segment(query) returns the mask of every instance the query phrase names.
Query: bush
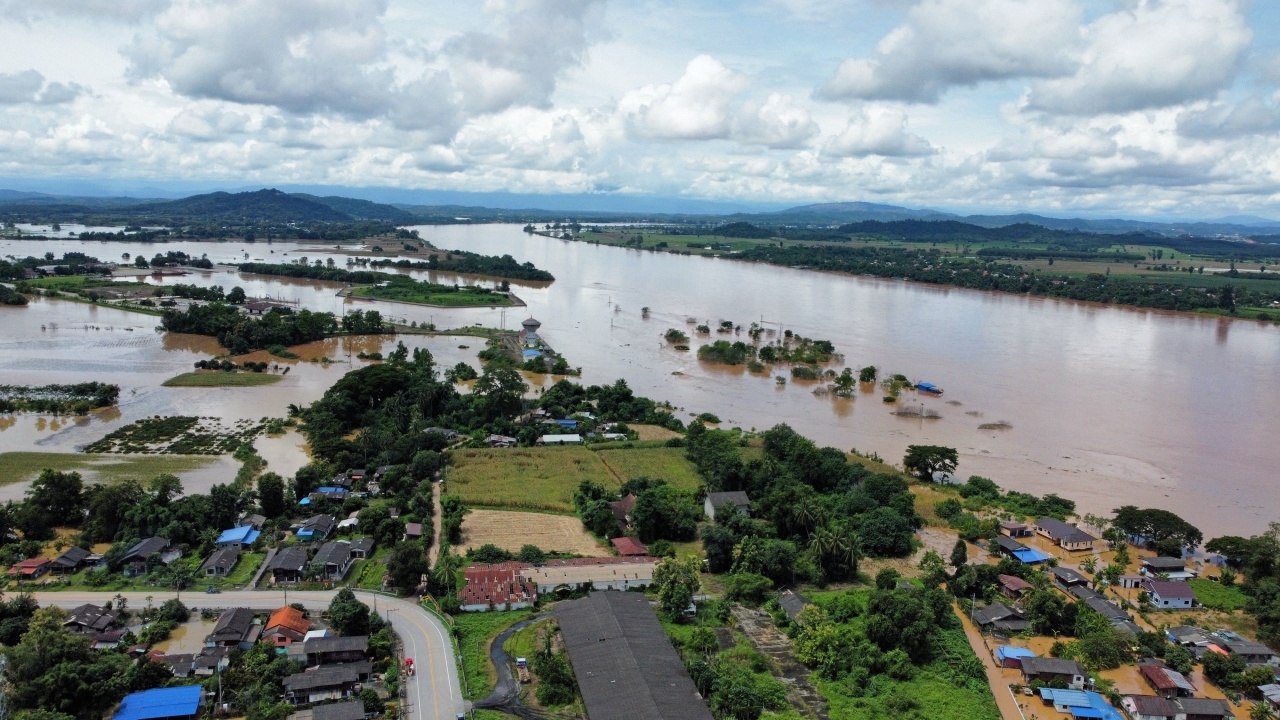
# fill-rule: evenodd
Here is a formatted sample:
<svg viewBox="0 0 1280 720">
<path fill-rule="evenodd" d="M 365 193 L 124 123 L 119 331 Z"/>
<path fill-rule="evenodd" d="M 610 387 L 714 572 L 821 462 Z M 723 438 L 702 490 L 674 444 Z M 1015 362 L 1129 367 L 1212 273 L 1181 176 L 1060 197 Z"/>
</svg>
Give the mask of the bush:
<svg viewBox="0 0 1280 720">
<path fill-rule="evenodd" d="M 725 577 L 725 598 L 749 604 L 758 604 L 763 602 L 773 587 L 773 582 L 766 577 L 752 573 L 738 573 Z"/>
</svg>

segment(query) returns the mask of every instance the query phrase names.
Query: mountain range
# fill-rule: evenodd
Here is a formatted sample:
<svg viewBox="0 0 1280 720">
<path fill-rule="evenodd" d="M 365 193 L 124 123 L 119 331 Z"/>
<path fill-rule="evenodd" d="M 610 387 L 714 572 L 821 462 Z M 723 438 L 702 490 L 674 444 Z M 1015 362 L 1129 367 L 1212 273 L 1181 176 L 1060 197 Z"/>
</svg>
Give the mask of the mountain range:
<svg viewBox="0 0 1280 720">
<path fill-rule="evenodd" d="M 713 224 L 748 222 L 763 226 L 832 226 L 869 221 L 891 222 L 909 220 L 956 221 L 987 228 L 997 228 L 1026 223 L 1052 229 L 1114 234 L 1137 232 L 1171 235 L 1225 235 L 1280 234 L 1280 221 L 1249 215 L 1239 215 L 1204 221 L 1164 222 L 1125 219 L 1059 218 L 1027 213 L 1004 215 L 962 215 L 925 208 L 914 208 L 866 202 L 819 203 L 763 212 L 650 212 L 529 208 L 500 208 L 454 204 L 439 205 L 393 204 L 349 197 L 265 189 L 232 193 L 219 191 L 175 199 L 119 197 L 70 196 L 0 189 L 0 214 L 7 222 L 29 216 L 31 222 L 68 221 L 90 216 L 119 216 L 143 222 L 150 218 L 174 221 L 231 223 L 286 222 L 313 222 L 328 223 L 378 221 L 398 224 L 472 222 L 631 221 Z"/>
</svg>

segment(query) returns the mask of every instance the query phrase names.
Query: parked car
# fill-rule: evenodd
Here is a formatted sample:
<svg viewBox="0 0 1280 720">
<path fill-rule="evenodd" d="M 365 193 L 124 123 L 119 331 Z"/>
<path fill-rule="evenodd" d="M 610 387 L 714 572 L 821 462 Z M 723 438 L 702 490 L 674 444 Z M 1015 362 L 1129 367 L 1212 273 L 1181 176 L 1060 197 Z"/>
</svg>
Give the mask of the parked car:
<svg viewBox="0 0 1280 720">
<path fill-rule="evenodd" d="M 206 594 L 216 594 L 221 593 L 221 589 L 215 586 L 210 586 L 205 590 Z"/>
</svg>

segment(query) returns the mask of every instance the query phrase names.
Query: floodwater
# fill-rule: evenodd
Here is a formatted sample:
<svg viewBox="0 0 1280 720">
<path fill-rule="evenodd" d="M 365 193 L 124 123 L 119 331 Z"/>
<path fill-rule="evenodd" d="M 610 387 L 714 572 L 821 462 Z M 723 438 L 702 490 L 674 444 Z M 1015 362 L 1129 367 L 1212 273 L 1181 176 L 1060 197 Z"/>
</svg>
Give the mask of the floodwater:
<svg viewBox="0 0 1280 720">
<path fill-rule="evenodd" d="M 512 256 L 552 272 L 558 281 L 546 287 L 515 287 L 527 309 L 449 309 L 340 299 L 334 286 L 216 271 L 163 281 L 244 287 L 250 295 L 292 298 L 313 309 L 375 308 L 390 316 L 449 327 L 478 324 L 513 327 L 530 314 L 542 322 L 541 334 L 594 384 L 624 378 L 638 393 L 670 401 L 687 413 L 712 411 L 728 424 L 761 430 L 783 421 L 825 445 L 876 453 L 896 463 L 909 444 L 942 444 L 961 450 L 960 476 L 987 475 L 1006 487 L 1038 493 L 1056 492 L 1078 501 L 1081 512 L 1105 512 L 1127 503 L 1170 508 L 1212 534 L 1258 532 L 1280 517 L 1280 494 L 1271 490 L 1270 470 L 1280 466 L 1280 446 L 1271 439 L 1280 423 L 1280 328 L 1251 322 L 1049 300 L 591 245 L 527 235 L 516 225 L 418 227 L 422 237 L 438 247 Z M 77 377 L 102 376 L 126 388 L 120 413 L 127 419 L 193 405 L 192 413 L 242 417 L 283 416 L 286 403 L 310 403 L 349 365 L 296 364 L 284 382 L 264 388 L 203 391 L 177 396 L 157 383 L 201 356 L 206 339 L 163 339 L 151 332 L 152 318 L 67 303 L 35 301 L 29 309 L 0 313 L 3 343 L 18 353 L 0 355 L 0 373 L 16 382 L 63 382 L 43 355 L 51 353 Z M 946 388 L 942 399 L 905 393 L 904 402 L 938 412 L 940 420 L 896 417 L 874 388 L 863 388 L 854 401 L 815 396 L 810 383 L 775 384 L 773 375 L 699 363 L 694 353 L 674 351 L 660 336 L 672 326 L 693 334 L 687 318 L 716 325 L 722 319 L 831 340 L 851 368 L 871 365 Z M 106 259 L 178 249 L 218 261 L 331 257 L 342 267 L 346 257 L 329 246 L 294 243 L 81 243 L 65 240 L 0 240 L 0 256 L 78 250 Z M 442 365 L 474 358 L 482 340 L 435 337 L 426 342 Z M 147 326 L 132 333 L 72 330 L 86 323 Z M 81 334 L 60 346 L 38 328 L 50 318 L 60 323 L 59 336 Z M 87 439 L 95 435 L 74 424 L 50 435 Z M 24 340 L 13 338 L 11 314 L 32 317 L 18 322 Z M 980 423 L 1011 423 L 1006 431 L 979 430 Z M 14 449 L 7 439 L 13 429 L 0 432 L 0 449 Z"/>
</svg>

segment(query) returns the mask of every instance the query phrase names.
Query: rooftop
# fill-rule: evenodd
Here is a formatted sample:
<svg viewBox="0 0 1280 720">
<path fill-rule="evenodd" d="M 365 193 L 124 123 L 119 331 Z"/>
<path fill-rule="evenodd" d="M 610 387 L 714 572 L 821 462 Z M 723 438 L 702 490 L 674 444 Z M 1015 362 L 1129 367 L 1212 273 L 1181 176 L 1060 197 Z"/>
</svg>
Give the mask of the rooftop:
<svg viewBox="0 0 1280 720">
<path fill-rule="evenodd" d="M 1189 584 L 1184 582 L 1153 580 L 1147 580 L 1144 585 L 1151 593 L 1165 599 L 1194 599 L 1195 595 L 1193 590 Z"/>
<path fill-rule="evenodd" d="M 306 548 L 299 545 L 292 545 L 282 549 L 273 557 L 268 570 L 287 570 L 301 572 L 307 564 L 308 556 Z"/>
<path fill-rule="evenodd" d="M 786 615 L 794 622 L 802 609 L 811 604 L 809 600 L 802 595 L 787 589 L 779 595 L 779 603 Z"/>
<path fill-rule="evenodd" d="M 729 491 L 725 492 L 715 492 L 707 494 L 707 499 L 711 504 L 713 508 L 719 508 L 729 504 L 732 504 L 739 507 L 749 507 L 750 503 L 747 493 L 744 491 Z"/>
<path fill-rule="evenodd" d="M 220 544 L 237 543 L 247 545 L 251 545 L 257 540 L 261 533 L 251 525 L 244 525 L 233 528 L 223 531 L 216 540 L 216 544 Z"/>
<path fill-rule="evenodd" d="M 1014 592 L 1031 589 L 1033 587 L 1032 584 L 1021 578 L 1016 576 L 1006 575 L 998 575 L 999 583 L 1006 588 Z"/>
<path fill-rule="evenodd" d="M 1030 675 L 1042 674 L 1065 675 L 1078 675 L 1083 676 L 1087 675 L 1085 670 L 1077 661 L 1055 658 L 1034 657 L 1023 659 L 1022 668 L 1025 674 Z"/>
<path fill-rule="evenodd" d="M 1125 697 L 1131 704 L 1136 712 L 1143 715 L 1149 715 L 1159 717 L 1172 717 L 1178 714 L 1178 709 L 1172 702 L 1163 697 L 1146 695 L 1129 695 Z"/>
<path fill-rule="evenodd" d="M 596 592 L 585 598 L 557 605 L 555 611 L 589 716 L 594 720 L 711 720 L 712 716 L 663 630 L 646 598 L 640 593 Z"/>
<path fill-rule="evenodd" d="M 1063 542 L 1092 542 L 1098 539 L 1074 526 L 1055 518 L 1046 518 L 1037 519 L 1036 525 L 1056 541 Z"/>
<path fill-rule="evenodd" d="M 291 606 L 284 606 L 272 612 L 265 626 L 267 630 L 279 627 L 294 631 L 304 635 L 310 628 L 310 621 L 304 617 L 303 612 Z"/>
<path fill-rule="evenodd" d="M 191 716 L 196 714 L 200 704 L 202 688 L 197 685 L 155 689 L 126 695 L 114 715 L 114 720 L 150 720 L 164 718 Z"/>
<path fill-rule="evenodd" d="M 237 563 L 240 552 L 240 547 L 232 544 L 214 551 L 206 561 L 200 566 L 200 570 L 203 571 L 216 568 L 221 569 L 224 573 L 230 570 Z"/>
<path fill-rule="evenodd" d="M 1180 690 L 1190 693 L 1196 692 L 1194 686 L 1180 673 L 1168 668 L 1152 664 L 1139 665 L 1139 671 L 1157 690 Z"/>
<path fill-rule="evenodd" d="M 1181 570 L 1185 568 L 1185 562 L 1182 558 L 1164 557 L 1142 558 L 1141 563 L 1150 568 L 1158 570 Z"/>
<path fill-rule="evenodd" d="M 312 711 L 312 720 L 364 720 L 365 712 L 363 703 L 357 699 L 345 702 L 325 704 L 315 707 Z"/>
<path fill-rule="evenodd" d="M 611 543 L 621 556 L 643 556 L 648 555 L 648 550 L 646 546 L 635 539 L 630 537 L 620 537 L 612 539 Z"/>
</svg>

